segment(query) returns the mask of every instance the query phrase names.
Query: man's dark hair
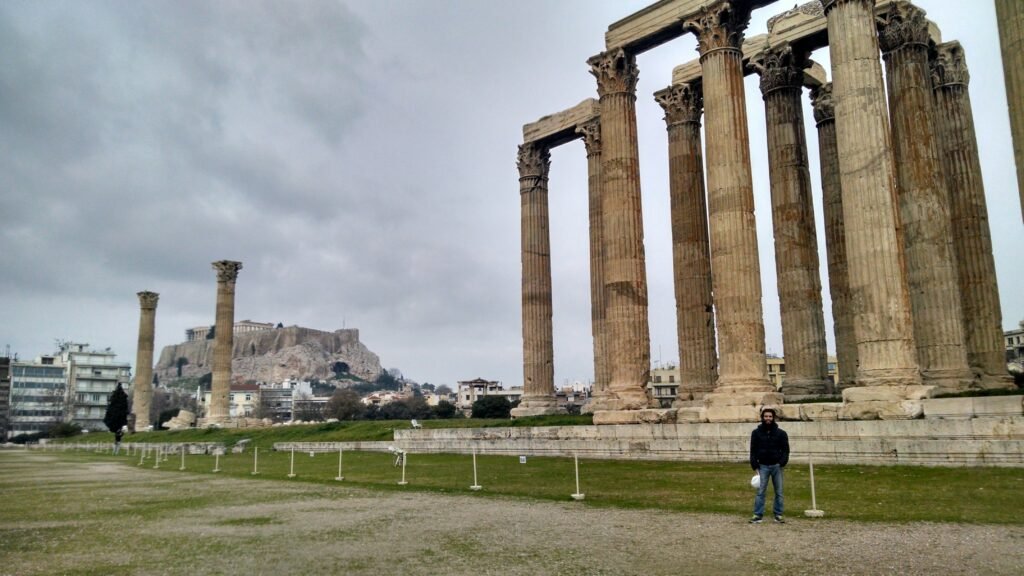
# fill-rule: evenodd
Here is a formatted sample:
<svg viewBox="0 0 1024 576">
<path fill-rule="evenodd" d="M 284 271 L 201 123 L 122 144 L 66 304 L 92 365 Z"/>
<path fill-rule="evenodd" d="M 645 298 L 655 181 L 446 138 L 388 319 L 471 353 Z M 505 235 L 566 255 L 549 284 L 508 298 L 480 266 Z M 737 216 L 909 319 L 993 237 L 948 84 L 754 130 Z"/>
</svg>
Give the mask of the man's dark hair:
<svg viewBox="0 0 1024 576">
<path fill-rule="evenodd" d="M 773 417 L 777 419 L 778 417 L 777 413 L 775 409 L 770 407 L 767 407 L 762 409 L 760 415 L 763 420 L 763 416 L 766 412 L 770 412 L 773 416 Z"/>
</svg>

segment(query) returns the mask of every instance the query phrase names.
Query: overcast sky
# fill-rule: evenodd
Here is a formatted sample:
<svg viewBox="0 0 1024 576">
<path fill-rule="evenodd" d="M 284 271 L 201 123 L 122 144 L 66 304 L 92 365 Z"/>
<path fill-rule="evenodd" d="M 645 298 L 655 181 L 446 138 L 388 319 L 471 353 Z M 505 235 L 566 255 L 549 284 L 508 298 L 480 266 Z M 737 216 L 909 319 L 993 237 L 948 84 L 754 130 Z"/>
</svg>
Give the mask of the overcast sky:
<svg viewBox="0 0 1024 576">
<path fill-rule="evenodd" d="M 585 59 L 601 51 L 607 25 L 647 5 L 646 1 L 349 0 L 288 2 L 226 1 L 71 1 L 3 0 L 0 10 L 0 341 L 24 359 L 52 352 L 57 338 L 110 347 L 134 366 L 141 289 L 159 292 L 155 348 L 181 342 L 186 328 L 213 323 L 216 286 L 213 260 L 230 259 L 244 262 L 237 284 L 236 318 L 323 329 L 359 328 L 362 341 L 390 367 L 417 381 L 448 384 L 479 376 L 512 385 L 522 384 L 518 174 L 514 163 L 523 125 L 597 95 Z M 1006 329 L 1024 318 L 1020 250 L 1024 243 L 993 2 L 919 0 L 948 40 L 959 39 L 966 49 Z M 671 261 L 666 137 L 662 111 L 650 95 L 670 83 L 672 67 L 697 58 L 695 38 L 687 35 L 639 57 L 638 119 L 653 362 L 677 361 Z M 556 383 L 592 379 L 585 151 L 580 141 L 553 150 L 550 184 Z M 754 76 L 746 80 L 768 352 L 783 354 L 774 271 L 763 104 Z M 816 136 L 808 104 L 806 111 L 820 248 L 824 252 Z M 766 19 L 793 4 L 784 2 L 754 12 L 748 36 L 766 31 Z M 823 252 L 822 273 L 830 352 L 834 349 Z M 827 66 L 827 49 L 813 56 Z"/>
</svg>

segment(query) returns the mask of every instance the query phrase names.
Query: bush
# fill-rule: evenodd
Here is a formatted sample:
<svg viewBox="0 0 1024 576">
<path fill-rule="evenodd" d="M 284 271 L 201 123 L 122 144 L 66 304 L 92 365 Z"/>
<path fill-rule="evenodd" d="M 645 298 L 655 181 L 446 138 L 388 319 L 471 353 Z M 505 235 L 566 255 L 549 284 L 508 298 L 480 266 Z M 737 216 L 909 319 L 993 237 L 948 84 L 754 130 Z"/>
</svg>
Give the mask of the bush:
<svg viewBox="0 0 1024 576">
<path fill-rule="evenodd" d="M 510 413 L 512 406 L 506 397 L 502 396 L 485 396 L 472 404 L 472 418 L 483 418 L 506 419 L 511 418 Z"/>
<path fill-rule="evenodd" d="M 433 416 L 434 418 L 443 419 L 450 419 L 455 417 L 457 413 L 457 409 L 455 405 L 445 400 L 441 400 L 432 410 Z"/>
<path fill-rule="evenodd" d="M 47 433 L 49 438 L 62 438 L 73 437 L 82 434 L 82 427 L 78 424 L 72 422 L 68 423 L 62 422 L 51 427 Z"/>
</svg>

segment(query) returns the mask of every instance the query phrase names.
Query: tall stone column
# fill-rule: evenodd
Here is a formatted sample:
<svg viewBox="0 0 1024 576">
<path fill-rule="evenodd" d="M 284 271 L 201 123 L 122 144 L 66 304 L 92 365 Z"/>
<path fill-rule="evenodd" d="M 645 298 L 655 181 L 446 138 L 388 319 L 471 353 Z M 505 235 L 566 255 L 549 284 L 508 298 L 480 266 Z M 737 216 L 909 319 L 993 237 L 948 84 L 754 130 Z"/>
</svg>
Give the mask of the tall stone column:
<svg viewBox="0 0 1024 576">
<path fill-rule="evenodd" d="M 697 34 L 703 78 L 709 217 L 713 287 L 719 343 L 719 373 L 716 391 L 705 396 L 709 420 L 750 418 L 761 405 L 782 403 L 782 397 L 767 379 L 759 261 L 755 221 L 741 45 L 750 14 L 747 5 L 739 2 L 724 1 L 704 10 L 696 19 L 684 22 L 684 28 Z"/>
<path fill-rule="evenodd" d="M 607 349 L 607 332 L 605 325 L 603 232 L 603 221 L 601 177 L 602 171 L 601 121 L 599 117 L 578 126 L 576 131 L 582 135 L 587 153 L 588 169 L 589 235 L 591 286 L 592 331 L 594 360 L 594 379 L 591 396 L 599 398 L 604 395 L 608 384 L 610 371 Z"/>
<path fill-rule="evenodd" d="M 930 394 L 930 388 L 922 386 L 916 357 L 909 299 L 904 278 L 890 134 L 872 0 L 822 0 L 827 19 L 832 69 L 834 107 L 842 187 L 849 279 L 858 351 L 857 386 L 843 390 L 845 403 L 842 418 L 911 418 L 919 415 L 923 407 L 915 400 Z"/>
<path fill-rule="evenodd" d="M 703 109 L 702 89 L 699 82 L 674 85 L 655 93 L 655 98 L 664 109 L 668 134 L 671 220 L 673 244 L 674 275 L 680 379 L 674 408 L 701 406 L 706 393 L 713 392 L 717 375 L 717 362 L 710 253 L 704 179 L 702 145 L 700 132 Z"/>
<path fill-rule="evenodd" d="M 1000 388 L 1013 387 L 1006 369 L 1001 311 L 981 168 L 968 86 L 969 75 L 962 47 L 955 41 L 938 45 L 931 63 L 932 83 L 935 97 L 937 140 L 940 145 L 949 193 L 953 240 L 961 298 L 968 363 L 982 388 Z"/>
<path fill-rule="evenodd" d="M 547 187 L 550 158 L 549 149 L 534 143 L 520 145 L 518 160 L 521 200 L 522 310 L 524 368 L 524 393 L 521 402 L 512 412 L 512 417 L 519 417 L 556 412 L 556 399 L 554 394 L 553 361 L 552 296 L 548 199 Z"/>
<path fill-rule="evenodd" d="M 620 49 L 591 57 L 588 62 L 597 81 L 601 112 L 604 276 L 605 320 L 610 367 L 610 376 L 605 396 L 594 401 L 594 410 L 633 410 L 647 408 L 646 386 L 649 379 L 650 355 L 648 308 L 635 109 L 635 91 L 638 74 L 634 56 Z"/>
<path fill-rule="evenodd" d="M 238 273 L 242 267 L 242 262 L 223 260 L 212 263 L 217 273 L 217 289 L 214 344 L 212 368 L 211 399 L 206 419 L 206 423 L 220 423 L 229 419 L 229 403 L 232 366 L 235 285 Z"/>
<path fill-rule="evenodd" d="M 924 11 L 904 0 L 893 4 L 879 26 L 879 39 L 886 67 L 897 186 L 914 331 L 918 360 L 924 383 L 947 393 L 962 392 L 970 387 L 973 377 L 968 367 L 963 333 L 961 303 L 950 225 L 949 198 L 940 158 L 940 144 L 937 140 L 928 56 L 929 33 Z"/>
<path fill-rule="evenodd" d="M 833 386 L 828 376 L 827 357 L 818 255 L 812 192 L 802 108 L 803 69 L 810 65 L 807 54 L 796 52 L 787 44 L 761 54 L 753 64 L 760 75 L 760 86 L 765 104 L 775 255 L 786 371 L 781 390 L 787 396 L 818 396 L 831 393 Z"/>
<path fill-rule="evenodd" d="M 150 416 L 152 397 L 152 391 L 155 321 L 155 314 L 159 298 L 159 294 L 147 291 L 137 292 L 140 305 L 140 318 L 138 336 L 136 363 L 136 375 L 133 390 L 133 402 L 132 411 L 135 415 L 135 431 L 147 431 L 151 425 Z"/>
<path fill-rule="evenodd" d="M 1024 46 L 1024 3 L 1019 0 L 995 0 L 1006 91 L 1013 142 L 1022 215 L 1024 219 L 1024 100 Z"/>
<path fill-rule="evenodd" d="M 845 224 L 843 218 L 843 201 L 832 94 L 832 83 L 827 83 L 812 91 L 813 112 L 817 123 L 822 186 L 828 271 L 839 377 L 838 386 L 840 390 L 854 386 L 858 361 L 852 314 L 852 305 L 849 286 L 845 236 Z"/>
</svg>

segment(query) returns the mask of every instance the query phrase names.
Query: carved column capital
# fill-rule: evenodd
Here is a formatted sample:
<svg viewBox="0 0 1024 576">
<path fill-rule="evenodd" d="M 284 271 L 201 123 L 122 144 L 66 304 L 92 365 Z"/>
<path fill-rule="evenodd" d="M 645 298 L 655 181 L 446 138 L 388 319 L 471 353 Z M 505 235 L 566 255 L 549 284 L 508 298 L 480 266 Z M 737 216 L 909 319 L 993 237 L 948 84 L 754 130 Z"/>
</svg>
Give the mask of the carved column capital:
<svg viewBox="0 0 1024 576">
<path fill-rule="evenodd" d="M 660 104 L 665 111 L 665 120 L 668 126 L 683 123 L 693 123 L 700 124 L 703 111 L 703 96 L 700 81 L 682 84 L 676 84 L 654 93 L 655 100 Z"/>
<path fill-rule="evenodd" d="M 550 153 L 548 148 L 539 144 L 534 142 L 519 145 L 519 150 L 517 164 L 520 174 L 521 179 L 530 177 L 545 178 L 547 177 L 550 165 Z"/>
<path fill-rule="evenodd" d="M 893 3 L 886 15 L 878 18 L 879 34 L 879 43 L 882 53 L 886 54 L 907 46 L 916 45 L 927 48 L 930 39 L 926 14 L 923 10 L 906 1 L 900 1 Z"/>
<path fill-rule="evenodd" d="M 159 297 L 158 293 L 147 291 L 142 291 L 137 293 L 141 309 L 148 310 L 156 309 Z"/>
<path fill-rule="evenodd" d="M 731 0 L 724 0 L 713 6 L 704 6 L 695 18 L 683 22 L 684 30 L 695 33 L 698 40 L 698 51 L 702 57 L 708 53 L 716 50 L 727 49 L 740 50 L 744 39 L 744 32 L 749 23 L 751 10 L 745 4 Z"/>
<path fill-rule="evenodd" d="M 578 125 L 575 130 L 578 134 L 582 135 L 587 152 L 588 157 L 601 153 L 601 126 L 600 117 L 596 117 Z"/>
<path fill-rule="evenodd" d="M 620 93 L 634 94 L 639 74 L 635 56 L 620 48 L 614 51 L 602 53 L 592 57 L 587 61 L 591 68 L 591 72 L 597 80 L 599 97 L 609 94 Z"/>
<path fill-rule="evenodd" d="M 834 110 L 834 104 L 832 92 L 833 84 L 829 82 L 811 90 L 811 98 L 814 118 L 818 124 L 835 119 Z"/>
<path fill-rule="evenodd" d="M 930 55 L 930 65 L 933 89 L 951 85 L 968 85 L 970 77 L 963 49 L 957 40 L 936 45 Z"/>
<path fill-rule="evenodd" d="M 860 3 L 873 8 L 874 0 L 820 0 L 825 15 L 827 16 L 831 9 L 839 5 L 851 3 Z"/>
<path fill-rule="evenodd" d="M 213 268 L 217 271 L 217 278 L 219 283 L 233 283 L 236 281 L 238 273 L 242 268 L 242 262 L 226 260 L 218 261 L 212 263 Z"/>
<path fill-rule="evenodd" d="M 780 89 L 802 89 L 804 75 L 803 70 L 811 65 L 808 52 L 799 50 L 794 51 L 793 47 L 787 43 L 765 51 L 755 57 L 751 62 L 751 66 L 756 70 L 760 77 L 760 88 L 764 96 Z"/>
</svg>

